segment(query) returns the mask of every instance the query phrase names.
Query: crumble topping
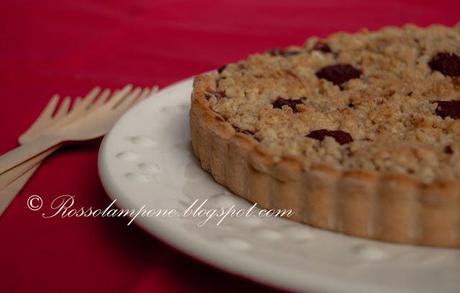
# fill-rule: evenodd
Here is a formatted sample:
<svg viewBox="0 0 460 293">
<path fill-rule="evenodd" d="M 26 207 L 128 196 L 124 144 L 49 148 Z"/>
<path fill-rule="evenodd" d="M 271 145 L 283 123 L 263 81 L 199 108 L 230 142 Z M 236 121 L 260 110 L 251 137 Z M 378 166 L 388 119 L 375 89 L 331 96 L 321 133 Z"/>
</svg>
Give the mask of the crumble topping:
<svg viewBox="0 0 460 293">
<path fill-rule="evenodd" d="M 427 182 L 438 178 L 460 180 L 460 24 L 452 28 L 436 25 L 426 28 L 407 25 L 402 28 L 390 27 L 374 32 L 363 30 L 354 34 L 339 32 L 325 39 L 309 38 L 302 47 L 297 46 L 251 55 L 245 60 L 224 66 L 215 74 L 216 90 L 208 95 L 212 109 L 221 115 L 239 131 L 252 136 L 269 149 L 279 158 L 287 154 L 303 156 L 306 167 L 319 163 L 331 164 L 340 169 L 359 169 L 411 175 Z"/>
</svg>

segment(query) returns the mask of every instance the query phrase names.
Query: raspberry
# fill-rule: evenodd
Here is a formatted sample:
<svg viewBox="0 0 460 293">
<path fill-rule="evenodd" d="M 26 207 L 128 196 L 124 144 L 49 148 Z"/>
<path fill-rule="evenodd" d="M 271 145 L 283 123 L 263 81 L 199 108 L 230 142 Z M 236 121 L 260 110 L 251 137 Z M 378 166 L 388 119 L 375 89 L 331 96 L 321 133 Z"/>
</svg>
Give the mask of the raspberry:
<svg viewBox="0 0 460 293">
<path fill-rule="evenodd" d="M 435 101 L 438 105 L 436 109 L 436 114 L 444 119 L 444 118 L 449 117 L 453 119 L 460 119 L 460 100 L 452 100 L 450 101 Z"/>
<path fill-rule="evenodd" d="M 444 148 L 444 152 L 447 154 L 453 154 L 453 150 L 451 146 L 449 145 Z"/>
<path fill-rule="evenodd" d="M 454 53 L 442 52 L 436 54 L 429 62 L 428 64 L 433 71 L 439 71 L 445 75 L 454 77 L 456 76 L 460 76 L 460 57 Z"/>
<path fill-rule="evenodd" d="M 297 113 L 298 111 L 296 106 L 299 104 L 303 104 L 301 100 L 295 100 L 285 99 L 281 97 L 279 97 L 272 103 L 273 107 L 273 108 L 282 109 L 282 107 L 286 105 L 287 106 L 291 108 L 293 113 Z"/>
<path fill-rule="evenodd" d="M 224 65 L 219 68 L 217 69 L 219 70 L 217 70 L 219 74 L 221 73 L 226 69 L 227 65 L 226 64 Z"/>
<path fill-rule="evenodd" d="M 337 130 L 333 131 L 325 129 L 320 129 L 322 130 L 317 130 L 310 132 L 307 136 L 307 137 L 321 141 L 327 136 L 334 138 L 336 142 L 340 144 L 341 145 L 347 144 L 353 142 L 353 138 L 350 134 L 346 132 L 341 130 Z"/>
<path fill-rule="evenodd" d="M 316 71 L 316 76 L 321 79 L 325 79 L 331 82 L 335 85 L 341 86 L 344 83 L 351 79 L 359 78 L 362 72 L 351 65 L 347 64 L 335 64 L 337 65 L 332 65 L 324 67 L 317 72 Z"/>
</svg>

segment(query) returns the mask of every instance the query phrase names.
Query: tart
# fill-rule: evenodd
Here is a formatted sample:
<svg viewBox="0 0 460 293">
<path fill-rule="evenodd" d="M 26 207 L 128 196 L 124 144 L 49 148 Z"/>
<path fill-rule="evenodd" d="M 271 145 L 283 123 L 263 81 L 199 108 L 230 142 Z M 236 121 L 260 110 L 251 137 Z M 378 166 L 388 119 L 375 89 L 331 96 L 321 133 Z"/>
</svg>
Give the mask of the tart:
<svg viewBox="0 0 460 293">
<path fill-rule="evenodd" d="M 449 27 L 438 25 L 422 28 L 412 25 L 400 27 L 387 27 L 373 33 L 365 29 L 353 34 L 340 32 L 323 39 L 312 37 L 302 46 L 294 46 L 251 55 L 245 60 L 223 66 L 218 71 L 197 76 L 194 81 L 190 114 L 192 149 L 203 169 L 211 173 L 215 180 L 236 194 L 267 209 L 291 209 L 295 214 L 288 219 L 319 228 L 354 236 L 391 242 L 443 247 L 460 247 L 460 25 Z"/>
</svg>

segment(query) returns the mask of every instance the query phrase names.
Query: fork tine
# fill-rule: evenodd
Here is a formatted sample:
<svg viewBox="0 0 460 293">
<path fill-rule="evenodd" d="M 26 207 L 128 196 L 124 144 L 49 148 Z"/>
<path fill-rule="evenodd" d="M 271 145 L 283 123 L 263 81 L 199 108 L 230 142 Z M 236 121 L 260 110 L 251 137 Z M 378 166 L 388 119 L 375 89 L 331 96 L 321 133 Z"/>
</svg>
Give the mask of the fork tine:
<svg viewBox="0 0 460 293">
<path fill-rule="evenodd" d="M 145 87 L 142 91 L 139 96 L 134 98 L 132 102 L 125 105 L 126 109 L 126 110 L 136 104 L 140 102 L 146 98 L 150 95 L 158 92 L 159 91 L 159 87 L 157 86 L 155 86 L 151 88 L 147 87 Z"/>
<path fill-rule="evenodd" d="M 144 88 L 141 94 L 134 102 L 135 104 L 143 100 L 149 96 L 149 95 L 157 93 L 159 91 L 159 87 L 155 85 L 151 88 L 148 87 Z"/>
<path fill-rule="evenodd" d="M 141 87 L 136 87 L 130 94 L 113 107 L 113 109 L 120 112 L 124 112 L 126 110 L 138 101 L 140 97 L 141 97 L 146 94 L 144 90 L 143 91 Z"/>
<path fill-rule="evenodd" d="M 139 96 L 133 101 L 133 105 L 138 103 L 143 100 L 152 93 L 157 91 L 157 89 L 153 88 L 152 89 L 147 87 L 145 88 L 144 88 Z"/>
<path fill-rule="evenodd" d="M 101 89 L 99 86 L 93 87 L 83 99 L 81 104 L 80 104 L 83 109 L 86 109 L 90 107 L 91 106 L 98 95 L 100 93 Z"/>
<path fill-rule="evenodd" d="M 72 109 L 76 109 L 75 108 L 80 106 L 83 100 L 84 99 L 80 96 L 77 96 L 74 100 L 73 104 Z"/>
<path fill-rule="evenodd" d="M 40 128 L 45 124 L 50 122 L 53 114 L 55 111 L 60 97 L 57 94 L 52 96 L 52 97 L 48 103 L 30 127 L 21 135 L 19 139 L 25 135 L 27 135 L 35 131 L 39 128 Z"/>
<path fill-rule="evenodd" d="M 56 113 L 53 117 L 53 119 L 57 119 L 62 117 L 66 115 L 69 111 L 71 103 L 71 99 L 70 96 L 66 96 L 62 102 Z"/>
<path fill-rule="evenodd" d="M 123 87 L 123 88 L 113 95 L 107 103 L 107 107 L 108 106 L 113 109 L 114 108 L 116 108 L 118 104 L 119 104 L 128 96 L 132 94 L 132 86 L 133 85 L 129 84 Z"/>
<path fill-rule="evenodd" d="M 60 96 L 56 94 L 52 96 L 52 97 L 48 103 L 39 115 L 35 121 L 32 125 L 31 128 L 35 126 L 35 124 L 42 123 L 42 121 L 51 120 L 52 116 L 55 111 L 59 101 Z"/>
<path fill-rule="evenodd" d="M 71 108 L 68 113 L 69 114 L 68 116 L 74 115 L 76 113 L 82 110 L 82 104 L 84 101 L 82 97 L 78 96 L 73 101 Z"/>
<path fill-rule="evenodd" d="M 96 109 L 103 105 L 107 100 L 110 96 L 111 90 L 109 89 L 104 89 L 97 99 L 93 104 L 89 106 L 89 109 Z"/>
</svg>

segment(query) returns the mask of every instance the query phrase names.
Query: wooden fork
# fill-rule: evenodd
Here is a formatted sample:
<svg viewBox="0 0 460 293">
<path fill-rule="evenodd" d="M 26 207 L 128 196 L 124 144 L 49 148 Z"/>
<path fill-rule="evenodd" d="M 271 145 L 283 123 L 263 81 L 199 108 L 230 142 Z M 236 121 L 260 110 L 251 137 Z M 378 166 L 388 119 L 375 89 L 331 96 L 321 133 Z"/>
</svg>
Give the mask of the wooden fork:
<svg viewBox="0 0 460 293">
<path fill-rule="evenodd" d="M 52 127 L 48 128 L 39 137 L 28 143 L 20 146 L 0 157 L 0 174 L 41 153 L 52 147 L 66 143 L 77 141 L 90 140 L 101 136 L 107 132 L 118 118 L 131 106 L 142 97 L 147 96 L 151 89 L 142 89 L 138 87 L 133 90 L 130 84 L 118 92 L 113 94 L 106 100 L 98 101 L 87 111 L 76 111 L 56 120 Z"/>
<path fill-rule="evenodd" d="M 0 216 L 4 212 L 16 195 L 22 188 L 39 167 L 41 162 L 48 156 L 55 151 L 59 147 L 54 147 L 48 150 L 4 173 L 0 177 Z M 59 118 L 66 114 L 70 105 L 70 97 L 65 97 L 60 107 L 56 110 L 60 96 L 54 95 L 45 108 L 29 129 L 22 134 L 19 139 L 19 143 L 22 144 L 32 140 L 39 135 L 42 130 L 46 129 L 52 123 L 53 118 Z M 79 99 L 74 102 L 74 109 L 77 107 Z M 99 88 L 94 88 L 90 93 L 90 94 L 94 92 Z M 56 113 L 54 117 L 52 113 Z"/>
<path fill-rule="evenodd" d="M 107 102 L 111 91 L 107 89 L 101 92 L 100 87 L 94 87 L 83 99 L 79 97 L 74 101 L 74 104 L 70 111 L 71 97 L 65 97 L 57 110 L 57 104 L 60 96 L 54 95 L 48 104 L 30 128 L 20 136 L 19 141 L 22 145 L 33 141 L 39 137 L 42 133 L 47 132 L 50 128 L 54 128 L 56 123 L 61 127 L 72 123 L 81 118 L 82 115 L 96 111 Z M 22 188 L 39 166 L 42 161 L 60 146 L 54 146 L 49 149 L 5 172 L 0 177 L 0 216 L 14 197 Z M 151 92 L 157 92 L 158 86 L 151 89 L 147 88 L 141 90 L 138 88 L 125 97 L 131 97 L 130 100 L 133 104 L 145 98 Z M 126 87 L 121 91 L 116 91 L 110 101 L 115 102 L 114 97 L 124 90 L 126 91 Z M 124 102 L 120 98 L 119 103 Z"/>
<path fill-rule="evenodd" d="M 100 87 L 95 87 L 82 99 L 81 97 L 77 97 L 70 112 L 71 97 L 65 97 L 58 109 L 59 96 L 57 95 L 53 96 L 45 108 L 30 128 L 23 133 L 19 138 L 19 143 L 23 145 L 31 142 L 38 137 L 49 128 L 53 127 L 56 121 L 61 121 L 60 123 L 64 124 L 65 122 L 69 123 L 78 118 L 77 114 L 91 109 L 95 100 L 100 101 L 104 101 L 111 92 L 107 89 L 101 92 Z M 0 175 L 0 190 L 7 185 L 30 169 L 36 164 L 41 162 L 45 158 L 57 149 L 59 147 L 56 146 L 44 152 L 6 172 Z M 65 121 L 62 119 L 66 116 Z"/>
</svg>

